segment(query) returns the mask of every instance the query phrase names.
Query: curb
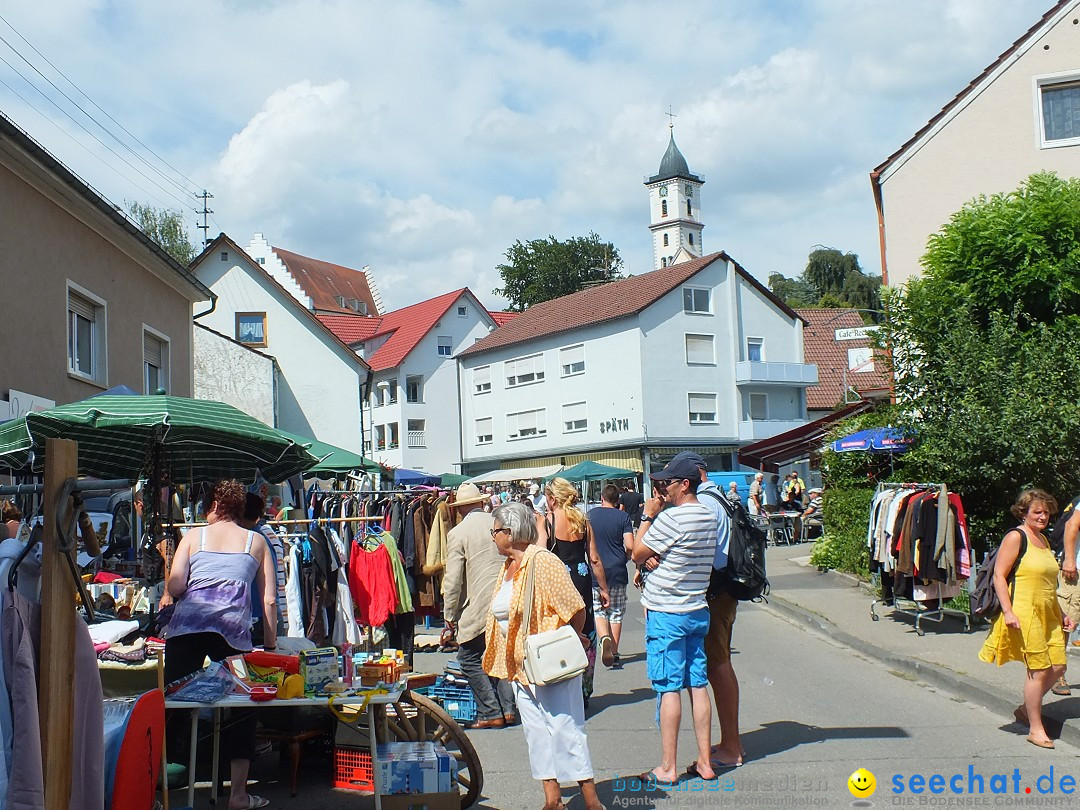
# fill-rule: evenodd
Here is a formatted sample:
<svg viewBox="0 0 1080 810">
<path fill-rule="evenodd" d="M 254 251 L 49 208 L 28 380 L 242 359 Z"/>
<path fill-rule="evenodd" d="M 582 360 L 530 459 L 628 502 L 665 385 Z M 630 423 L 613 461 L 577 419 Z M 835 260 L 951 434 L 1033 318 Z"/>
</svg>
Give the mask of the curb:
<svg viewBox="0 0 1080 810">
<path fill-rule="evenodd" d="M 945 667 L 897 655 L 868 641 L 843 631 L 825 617 L 808 610 L 780 596 L 770 594 L 765 607 L 790 619 L 799 624 L 804 624 L 863 654 L 876 659 L 898 671 L 950 692 L 963 699 L 980 705 L 1007 718 L 1011 718 L 1013 710 L 1020 700 L 1020 694 L 1008 694 L 974 683 L 969 676 L 963 676 Z M 1044 706 L 1044 717 L 1062 725 L 1057 738 L 1080 748 L 1080 728 L 1073 726 L 1046 712 Z M 854 577 L 849 577 L 862 585 L 861 581 Z M 834 575 L 848 580 L 846 575 Z"/>
</svg>

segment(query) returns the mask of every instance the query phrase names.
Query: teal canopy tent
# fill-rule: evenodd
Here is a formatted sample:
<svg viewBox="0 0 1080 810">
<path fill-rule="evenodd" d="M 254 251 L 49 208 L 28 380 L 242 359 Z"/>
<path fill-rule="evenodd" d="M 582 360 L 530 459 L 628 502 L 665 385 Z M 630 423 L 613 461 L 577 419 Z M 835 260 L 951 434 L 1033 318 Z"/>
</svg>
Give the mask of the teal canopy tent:
<svg viewBox="0 0 1080 810">
<path fill-rule="evenodd" d="M 587 460 L 562 470 L 552 477 L 560 477 L 572 482 L 615 480 L 636 478 L 637 473 L 632 470 L 605 465 L 591 460 Z"/>
<path fill-rule="evenodd" d="M 308 445 L 308 453 L 320 460 L 316 464 L 303 472 L 306 477 L 328 478 L 340 477 L 352 472 L 362 472 L 377 473 L 383 470 L 377 462 L 343 448 L 286 431 L 278 430 L 285 436 L 300 444 Z"/>
</svg>

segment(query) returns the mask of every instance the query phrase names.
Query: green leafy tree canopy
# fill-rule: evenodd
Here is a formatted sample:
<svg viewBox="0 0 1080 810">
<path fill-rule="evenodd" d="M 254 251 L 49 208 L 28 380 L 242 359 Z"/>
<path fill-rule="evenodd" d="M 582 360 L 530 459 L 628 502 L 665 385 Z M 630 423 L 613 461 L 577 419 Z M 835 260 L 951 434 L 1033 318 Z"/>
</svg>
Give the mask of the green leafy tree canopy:
<svg viewBox="0 0 1080 810">
<path fill-rule="evenodd" d="M 881 310 L 881 278 L 877 276 L 868 276 L 861 269 L 857 255 L 853 253 L 844 253 L 835 248 L 818 246 L 809 254 L 806 267 L 797 279 L 789 279 L 776 272 L 769 277 L 770 290 L 792 307 L 812 308 L 831 307 L 841 308 L 848 307 L 870 310 Z"/>
<path fill-rule="evenodd" d="M 188 235 L 181 213 L 172 210 L 131 202 L 129 206 L 129 213 L 144 233 L 160 245 L 164 250 L 181 264 L 187 266 L 196 255 L 196 250 Z"/>
<path fill-rule="evenodd" d="M 509 310 L 522 311 L 532 305 L 573 293 L 593 284 L 612 281 L 622 277 L 620 273 L 623 263 L 616 248 L 610 243 L 602 242 L 597 234 L 591 232 L 587 237 L 577 237 L 561 241 L 551 237 L 523 242 L 517 240 L 505 253 L 507 262 L 497 266 L 504 286 L 494 290 L 494 294 L 504 296 L 509 302 Z"/>
</svg>

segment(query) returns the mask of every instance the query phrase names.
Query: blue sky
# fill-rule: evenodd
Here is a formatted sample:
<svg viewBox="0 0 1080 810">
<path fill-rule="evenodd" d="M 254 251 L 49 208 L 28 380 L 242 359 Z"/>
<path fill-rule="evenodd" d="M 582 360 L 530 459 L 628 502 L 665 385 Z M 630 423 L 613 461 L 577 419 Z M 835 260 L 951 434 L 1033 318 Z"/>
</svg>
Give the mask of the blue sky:
<svg viewBox="0 0 1080 810">
<path fill-rule="evenodd" d="M 243 246 L 256 231 L 286 249 L 356 267 L 370 266 L 387 305 L 397 308 L 463 285 L 496 307 L 497 265 L 513 240 L 597 233 L 616 244 L 630 273 L 653 269 L 644 176 L 654 173 L 667 145 L 667 106 L 675 108 L 675 137 L 692 170 L 706 177 L 701 199 L 706 252 L 724 249 L 763 280 L 773 271 L 796 275 L 816 243 L 857 252 L 865 269 L 878 273 L 876 224 L 868 174 L 1048 9 L 1053 0 L 721 0 L 504 3 L 491 0 L 364 2 L 317 0 L 149 3 L 132 0 L 50 0 L 1 10 L 0 35 L 110 129 L 117 129 L 44 62 L 42 56 L 181 175 L 154 163 L 173 185 L 97 132 L 156 186 L 101 146 L 28 84 L 27 77 L 92 130 L 98 130 L 0 42 L 0 109 L 109 199 L 182 207 L 196 237 L 193 192 L 204 187 L 214 194 L 211 236 L 223 230 Z"/>
</svg>

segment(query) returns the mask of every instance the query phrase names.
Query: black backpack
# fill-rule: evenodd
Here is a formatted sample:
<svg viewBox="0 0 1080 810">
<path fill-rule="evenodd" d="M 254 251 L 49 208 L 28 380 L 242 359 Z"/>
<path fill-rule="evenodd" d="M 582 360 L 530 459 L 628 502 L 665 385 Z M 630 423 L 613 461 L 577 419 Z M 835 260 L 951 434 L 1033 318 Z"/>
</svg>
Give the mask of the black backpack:
<svg viewBox="0 0 1080 810">
<path fill-rule="evenodd" d="M 1001 611 L 1001 605 L 993 583 L 993 576 L 1000 545 L 990 552 L 979 569 L 976 577 L 975 584 L 969 595 L 970 613 L 990 621 L 994 620 Z M 1016 572 L 1021 560 L 1027 549 L 1027 540 L 1026 533 L 1020 529 L 1012 529 L 1020 532 L 1021 538 L 1020 550 L 1007 579 L 1010 586 L 1010 595 Z"/>
<path fill-rule="evenodd" d="M 730 538 L 728 552 L 728 561 L 725 569 L 713 569 L 707 594 L 710 599 L 721 593 L 727 593 L 740 601 L 767 601 L 770 585 L 767 579 L 765 553 L 768 539 L 765 531 L 754 523 L 741 502 L 736 503 L 716 492 L 709 490 L 702 493 L 716 499 L 728 515 L 730 522 Z"/>
<path fill-rule="evenodd" d="M 1052 528 L 1048 537 L 1051 550 L 1055 553 L 1059 560 L 1062 558 L 1064 551 L 1064 536 L 1066 524 L 1076 508 L 1080 503 L 1080 495 L 1065 507 Z"/>
</svg>

